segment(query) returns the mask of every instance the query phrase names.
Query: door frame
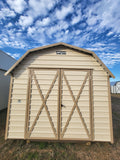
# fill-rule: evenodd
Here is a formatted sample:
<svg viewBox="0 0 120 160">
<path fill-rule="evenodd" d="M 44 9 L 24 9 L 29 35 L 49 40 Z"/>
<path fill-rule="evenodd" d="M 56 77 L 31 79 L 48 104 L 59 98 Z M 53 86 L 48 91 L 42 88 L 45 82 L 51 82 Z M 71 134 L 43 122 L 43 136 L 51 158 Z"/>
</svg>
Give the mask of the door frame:
<svg viewBox="0 0 120 160">
<path fill-rule="evenodd" d="M 61 141 L 77 141 L 75 140 L 93 141 L 94 137 L 94 129 L 93 112 L 93 77 L 93 69 L 79 68 L 57 68 L 35 67 L 29 67 L 28 70 L 28 81 L 27 90 L 26 107 L 25 125 L 24 130 L 24 139 L 36 140 L 40 140 Z M 91 137 L 83 139 L 85 138 L 76 139 L 66 138 L 62 139 L 61 136 L 61 99 L 62 101 L 61 96 L 62 78 L 63 71 L 67 71 L 65 70 L 77 70 L 84 71 L 88 72 L 89 76 L 89 103 L 90 121 L 90 136 Z M 58 74 L 58 101 L 57 118 L 57 127 L 56 132 L 57 130 L 57 136 L 54 138 L 49 138 L 34 137 L 30 137 L 28 133 L 29 121 L 29 110 L 31 91 L 30 93 L 31 89 L 32 71 L 34 71 L 35 70 L 56 70 Z"/>
</svg>

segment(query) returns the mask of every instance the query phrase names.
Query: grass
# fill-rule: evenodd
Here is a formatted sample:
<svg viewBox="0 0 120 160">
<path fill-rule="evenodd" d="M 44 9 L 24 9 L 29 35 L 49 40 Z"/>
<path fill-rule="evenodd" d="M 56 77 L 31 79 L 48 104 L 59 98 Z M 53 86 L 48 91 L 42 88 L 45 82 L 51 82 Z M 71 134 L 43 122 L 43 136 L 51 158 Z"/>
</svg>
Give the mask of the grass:
<svg viewBox="0 0 120 160">
<path fill-rule="evenodd" d="M 115 93 L 110 94 L 115 97 L 120 97 L 120 93 L 115 94 Z"/>
<path fill-rule="evenodd" d="M 6 109 L 0 113 L 0 160 L 120 160 L 120 98 L 116 97 L 112 97 L 113 118 L 114 138 L 114 144 L 112 145 L 109 143 L 98 142 L 94 142 L 91 146 L 86 146 L 85 142 L 77 143 L 70 143 L 40 142 L 32 142 L 29 144 L 25 144 L 27 143 L 23 140 L 9 140 L 5 141 L 4 139 L 5 129 Z"/>
</svg>

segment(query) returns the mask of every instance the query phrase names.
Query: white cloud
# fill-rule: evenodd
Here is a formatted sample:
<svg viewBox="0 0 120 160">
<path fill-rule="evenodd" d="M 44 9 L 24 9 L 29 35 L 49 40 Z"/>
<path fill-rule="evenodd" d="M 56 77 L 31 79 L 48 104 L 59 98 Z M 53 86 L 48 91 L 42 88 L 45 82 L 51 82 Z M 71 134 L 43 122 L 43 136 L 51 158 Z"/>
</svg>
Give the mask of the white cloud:
<svg viewBox="0 0 120 160">
<path fill-rule="evenodd" d="M 120 53 L 108 53 L 102 52 L 104 53 L 100 53 L 99 56 L 104 63 L 110 68 L 112 68 L 115 64 L 120 63 Z"/>
<path fill-rule="evenodd" d="M 28 45 L 21 39 L 19 39 L 15 37 L 11 39 L 10 39 L 8 35 L 4 37 L 2 37 L 2 44 L 0 41 L 0 43 L 2 46 L 1 45 L 2 49 L 4 46 L 7 47 L 19 48 L 22 49 L 20 48 L 24 48 Z M 0 38 L 1 40 L 1 35 Z M 4 36 L 4 35 L 3 34 L 3 36 Z M 15 40 L 15 38 L 16 38 L 16 39 Z"/>
<path fill-rule="evenodd" d="M 13 26 L 14 25 L 10 22 L 5 26 L 9 28 Z"/>
<path fill-rule="evenodd" d="M 36 28 L 34 27 L 29 27 L 28 30 L 28 32 L 27 32 L 29 36 L 33 36 L 31 35 L 33 34 L 36 32 Z"/>
<path fill-rule="evenodd" d="M 108 52 L 108 53 L 113 50 L 115 49 L 115 43 L 111 43 L 107 44 L 102 42 L 97 42 L 93 44 L 92 44 L 88 47 L 86 47 L 86 49 L 100 53 L 98 52 Z"/>
<path fill-rule="evenodd" d="M 110 36 L 114 34 L 114 33 L 110 31 L 111 32 L 108 32 L 107 36 Z"/>
<path fill-rule="evenodd" d="M 40 15 L 45 15 L 49 12 L 48 11 L 52 9 L 56 3 L 56 1 L 54 0 L 29 0 L 29 8 L 30 6 L 28 13 L 30 15 L 34 17 L 36 17 Z"/>
<path fill-rule="evenodd" d="M 33 18 L 29 16 L 20 16 L 19 23 L 23 28 L 25 28 L 29 26 L 33 23 Z"/>
<path fill-rule="evenodd" d="M 81 19 L 81 15 L 76 15 L 78 16 L 74 16 L 71 23 L 73 25 L 78 23 Z"/>
<path fill-rule="evenodd" d="M 95 25 L 96 24 L 98 19 L 97 20 L 97 16 L 90 16 L 89 18 L 88 16 L 87 23 L 89 25 Z"/>
<path fill-rule="evenodd" d="M 81 32 L 81 30 L 77 29 L 75 32 L 76 35 L 79 35 Z"/>
<path fill-rule="evenodd" d="M 16 59 L 20 58 L 21 54 L 20 56 L 20 53 L 11 53 L 7 52 L 7 54 Z"/>
<path fill-rule="evenodd" d="M 116 53 L 116 47 L 115 49 L 116 44 L 114 43 L 107 43 L 109 44 L 101 42 L 97 42 L 91 45 L 89 46 L 91 47 L 86 47 L 86 49 L 90 50 L 95 52 L 102 61 L 110 68 L 112 68 L 115 64 L 120 63 L 120 53 Z"/>
<path fill-rule="evenodd" d="M 50 18 L 48 17 L 44 18 L 42 20 L 38 20 L 36 23 L 37 26 L 45 26 L 49 25 L 50 21 Z"/>
<path fill-rule="evenodd" d="M 108 29 L 112 29 L 113 32 L 120 33 L 120 16 L 119 11 L 120 1 L 118 0 L 115 1 L 115 2 L 112 0 L 105 1 L 107 0 L 103 0 L 99 1 L 93 5 L 92 3 L 92 5 L 87 7 L 86 10 L 85 14 L 86 16 L 88 25 L 92 25 L 96 24 L 97 21 L 98 23 L 97 27 L 96 25 L 97 30 L 101 30 L 105 28 Z"/>
<path fill-rule="evenodd" d="M 65 34 L 68 34 L 69 32 L 69 30 L 67 30 L 66 29 Z"/>
<path fill-rule="evenodd" d="M 65 21 L 61 21 L 63 20 L 59 21 L 58 22 L 57 24 L 52 26 L 47 29 L 46 30 L 47 34 L 51 39 L 52 34 L 56 33 L 57 32 L 61 32 L 63 30 L 67 30 L 67 29 L 69 26 L 67 22 Z"/>
<path fill-rule="evenodd" d="M 73 12 L 73 8 L 72 5 L 67 6 L 65 7 L 66 6 L 62 6 L 61 10 L 56 10 L 56 17 L 61 20 L 63 19 L 69 14 Z"/>
<path fill-rule="evenodd" d="M 22 15 L 19 20 L 18 23 L 21 26 L 23 26 L 23 29 L 26 27 L 30 26 L 33 22 L 34 21 L 38 18 L 40 17 L 38 16 L 44 16 L 48 14 L 48 13 L 54 6 L 57 2 L 58 1 L 50 0 L 29 0 L 28 5 L 29 5 L 29 9 L 25 12 L 25 15 Z M 40 21 L 39 22 L 41 26 L 43 26 L 47 25 L 50 21 L 51 20 L 47 17 L 48 18 L 44 18 Z"/>
<path fill-rule="evenodd" d="M 0 19 L 6 19 L 6 17 L 11 17 L 11 18 L 16 16 L 15 12 L 11 10 L 8 8 L 2 8 L 0 11 Z"/>
<path fill-rule="evenodd" d="M 41 44 L 45 44 L 44 45 L 47 43 L 48 39 L 48 36 L 51 40 L 51 38 L 55 38 L 52 40 L 53 42 L 62 41 L 62 39 L 69 39 L 69 35 L 68 37 L 69 32 L 68 28 L 69 26 L 67 22 L 65 21 L 58 21 L 58 23 L 54 25 L 54 24 L 50 26 L 46 26 L 48 25 L 44 26 L 42 26 L 41 21 L 37 21 L 34 26 L 28 28 L 27 33 L 27 35 L 33 39 Z M 45 25 L 45 24 L 47 23 L 43 24 Z"/>
<path fill-rule="evenodd" d="M 0 38 L 0 45 L 2 48 L 5 47 L 9 47 L 13 48 L 11 47 L 16 48 L 24 48 L 28 47 L 28 44 L 25 42 L 23 37 L 21 33 L 21 30 L 17 30 L 17 32 L 15 28 L 8 28 L 10 29 L 5 28 L 1 31 Z"/>
<path fill-rule="evenodd" d="M 12 10 L 13 8 L 15 12 L 18 13 L 22 13 L 27 6 L 27 3 L 23 0 L 7 0 L 7 2 L 11 8 Z"/>
<path fill-rule="evenodd" d="M 41 28 L 43 27 L 35 26 L 31 26 L 33 27 L 29 27 L 27 31 L 27 35 L 28 35 L 30 39 L 31 36 L 32 40 L 33 40 L 42 45 L 48 44 L 47 43 L 47 38 L 45 34 L 45 27 Z"/>
</svg>

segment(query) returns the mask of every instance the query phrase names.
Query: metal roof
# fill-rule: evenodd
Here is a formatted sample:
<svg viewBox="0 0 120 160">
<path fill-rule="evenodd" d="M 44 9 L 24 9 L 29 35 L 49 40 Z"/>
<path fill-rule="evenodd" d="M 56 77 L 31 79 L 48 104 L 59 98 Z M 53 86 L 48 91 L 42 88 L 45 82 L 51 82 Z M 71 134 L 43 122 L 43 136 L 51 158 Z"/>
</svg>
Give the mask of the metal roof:
<svg viewBox="0 0 120 160">
<path fill-rule="evenodd" d="M 1 50 L 0 51 L 0 69 L 3 70 L 7 71 L 16 61 L 15 59 L 6 53 Z"/>
</svg>

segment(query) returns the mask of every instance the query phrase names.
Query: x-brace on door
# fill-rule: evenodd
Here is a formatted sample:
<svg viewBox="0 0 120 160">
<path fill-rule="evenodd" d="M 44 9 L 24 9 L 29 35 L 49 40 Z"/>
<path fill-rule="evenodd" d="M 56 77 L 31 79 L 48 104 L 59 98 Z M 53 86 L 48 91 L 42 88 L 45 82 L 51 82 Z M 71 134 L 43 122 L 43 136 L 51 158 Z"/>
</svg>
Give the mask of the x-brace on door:
<svg viewBox="0 0 120 160">
<path fill-rule="evenodd" d="M 92 70 L 64 69 L 49 69 L 31 68 L 29 71 L 28 89 L 27 106 L 26 122 L 25 133 L 25 139 L 40 139 L 67 140 L 92 140 L 93 136 L 93 129 L 92 106 Z"/>
</svg>

